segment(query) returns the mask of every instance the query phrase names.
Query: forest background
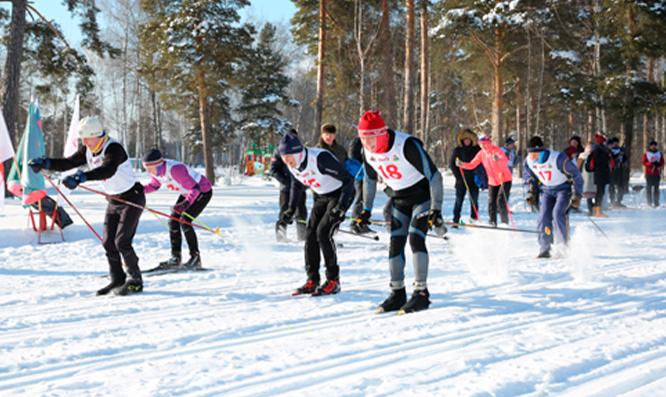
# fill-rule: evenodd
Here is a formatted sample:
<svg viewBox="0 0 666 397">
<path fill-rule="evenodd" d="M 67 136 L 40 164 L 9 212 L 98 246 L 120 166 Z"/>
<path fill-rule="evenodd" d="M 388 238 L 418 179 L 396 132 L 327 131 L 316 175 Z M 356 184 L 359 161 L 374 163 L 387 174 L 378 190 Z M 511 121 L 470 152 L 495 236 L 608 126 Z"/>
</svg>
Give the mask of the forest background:
<svg viewBox="0 0 666 397">
<path fill-rule="evenodd" d="M 160 148 L 167 157 L 205 167 L 208 178 L 215 181 L 215 166 L 242 165 L 244 151 L 252 142 L 262 147 L 277 143 L 288 128 L 296 128 L 307 145 L 315 145 L 323 122 L 338 126 L 337 142 L 346 146 L 356 135 L 356 123 L 365 110 L 380 110 L 389 128 L 419 136 L 441 168 L 447 164 L 458 133 L 465 128 L 489 135 L 499 147 L 510 136 L 522 151 L 529 136 L 541 135 L 550 149 L 562 150 L 574 134 L 589 142 L 597 134 L 619 138 L 631 158 L 632 169 L 640 170 L 642 153 L 653 138 L 662 145 L 666 139 L 666 0 L 627 1 L 623 0 L 445 0 L 289 0 L 297 12 L 289 19 L 275 20 L 250 7 L 250 0 L 61 0 L 72 18 L 49 15 L 49 8 L 24 0 L 0 1 L 2 82 L 0 105 L 16 148 L 24 126 L 31 97 L 38 97 L 48 156 L 61 156 L 76 94 L 81 96 L 82 116 L 99 115 L 107 131 L 126 145 L 132 157 L 140 157 L 148 148 Z M 78 38 L 70 37 L 75 23 Z"/>
</svg>

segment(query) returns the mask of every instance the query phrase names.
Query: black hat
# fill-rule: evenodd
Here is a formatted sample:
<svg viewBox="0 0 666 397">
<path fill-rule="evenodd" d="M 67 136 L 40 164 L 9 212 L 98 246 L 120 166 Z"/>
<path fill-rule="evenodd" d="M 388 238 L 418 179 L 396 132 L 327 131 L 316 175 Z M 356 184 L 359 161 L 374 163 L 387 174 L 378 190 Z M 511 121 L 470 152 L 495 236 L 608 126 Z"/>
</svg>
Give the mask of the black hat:
<svg viewBox="0 0 666 397">
<path fill-rule="evenodd" d="M 619 143 L 619 139 L 616 137 L 611 138 L 608 142 L 610 144 L 617 143 L 615 142 Z"/>
<path fill-rule="evenodd" d="M 656 141 L 654 140 L 652 140 L 649 144 L 648 146 L 652 146 L 653 145 L 657 146 L 658 145 Z"/>
<path fill-rule="evenodd" d="M 292 128 L 292 130 L 291 128 L 288 132 L 288 134 L 292 134 L 293 135 L 298 136 L 298 134 L 297 130 L 296 130 Z"/>
<path fill-rule="evenodd" d="M 527 151 L 528 153 L 545 151 L 545 149 L 543 141 L 539 136 L 533 136 L 529 141 L 527 147 Z"/>
<path fill-rule="evenodd" d="M 152 149 L 147 152 L 147 154 L 146 152 L 142 158 L 142 162 L 144 166 L 144 167 L 155 166 L 160 165 L 163 161 L 163 160 L 161 152 L 157 149 Z"/>
<path fill-rule="evenodd" d="M 280 155 L 296 154 L 302 151 L 303 147 L 298 137 L 294 135 L 290 134 L 286 134 L 282 139 L 278 147 Z"/>
<path fill-rule="evenodd" d="M 511 145 L 511 144 L 515 143 L 515 140 L 512 138 L 510 137 L 505 140 L 505 146 Z"/>
</svg>

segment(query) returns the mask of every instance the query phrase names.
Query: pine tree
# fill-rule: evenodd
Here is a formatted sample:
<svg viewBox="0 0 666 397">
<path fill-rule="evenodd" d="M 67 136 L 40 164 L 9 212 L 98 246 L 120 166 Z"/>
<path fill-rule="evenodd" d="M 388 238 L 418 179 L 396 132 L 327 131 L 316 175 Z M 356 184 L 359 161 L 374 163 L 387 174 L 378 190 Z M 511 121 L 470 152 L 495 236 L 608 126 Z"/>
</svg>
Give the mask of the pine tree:
<svg viewBox="0 0 666 397">
<path fill-rule="evenodd" d="M 292 125 L 286 118 L 280 117 L 284 114 L 277 106 L 282 103 L 287 106 L 298 106 L 297 102 L 290 100 L 287 95 L 287 87 L 292 80 L 284 74 L 287 63 L 276 50 L 276 29 L 274 25 L 266 23 L 260 33 L 258 42 L 255 49 L 244 63 L 242 74 L 246 80 L 246 87 L 241 90 L 242 102 L 237 110 L 242 115 L 241 128 L 246 133 L 252 141 L 274 145 L 274 134 L 283 132 Z"/>
<path fill-rule="evenodd" d="M 230 117 L 229 100 L 226 93 L 232 83 L 238 78 L 236 71 L 250 47 L 252 27 L 246 25 L 240 26 L 238 10 L 250 3 L 246 0 L 229 0 L 222 2 L 214 0 L 143 0 L 142 6 L 150 21 L 140 30 L 144 62 L 140 71 L 153 89 L 161 94 L 162 103 L 186 117 L 195 127 L 190 131 L 195 139 L 190 139 L 190 143 L 201 142 L 207 178 L 214 184 L 215 179 L 213 157 L 213 147 L 224 139 L 224 135 L 230 133 L 234 125 Z"/>
</svg>

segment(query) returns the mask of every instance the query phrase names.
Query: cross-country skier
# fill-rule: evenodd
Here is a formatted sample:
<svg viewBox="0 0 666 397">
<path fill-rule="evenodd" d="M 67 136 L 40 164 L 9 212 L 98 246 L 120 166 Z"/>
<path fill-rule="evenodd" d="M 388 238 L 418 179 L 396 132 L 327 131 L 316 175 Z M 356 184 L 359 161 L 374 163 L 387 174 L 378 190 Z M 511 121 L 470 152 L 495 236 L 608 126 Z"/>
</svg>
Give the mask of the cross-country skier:
<svg viewBox="0 0 666 397">
<path fill-rule="evenodd" d="M 579 170 L 574 162 L 570 160 L 566 154 L 546 149 L 541 138 L 536 136 L 530 139 L 527 149 L 528 155 L 523 166 L 524 183 L 528 195 L 526 199 L 528 205 L 532 205 L 536 200 L 536 196 L 540 194 L 540 210 L 538 220 L 537 230 L 543 232 L 538 238 L 540 249 L 539 258 L 551 258 L 550 250 L 554 240 L 553 232 L 557 234 L 558 240 L 566 244 L 569 240 L 569 232 L 568 213 L 569 207 L 579 208 L 583 189 L 583 179 Z"/>
<path fill-rule="evenodd" d="M 456 199 L 453 210 L 453 223 L 459 223 L 464 200 L 466 193 L 469 193 L 470 209 L 470 218 L 472 222 L 477 222 L 479 188 L 475 182 L 475 170 L 463 170 L 455 164 L 457 159 L 467 162 L 471 161 L 481 149 L 477 144 L 477 135 L 468 129 L 464 129 L 456 138 L 458 145 L 453 151 L 449 166 L 455 178 Z M 456 228 L 459 226 L 452 226 Z"/>
<path fill-rule="evenodd" d="M 460 159 L 456 159 L 456 166 L 468 170 L 474 169 L 482 163 L 487 174 L 489 187 L 488 190 L 488 210 L 491 225 L 495 226 L 497 223 L 497 212 L 499 211 L 502 224 L 508 225 L 509 221 L 508 210 L 508 202 L 512 181 L 512 173 L 508 165 L 508 159 L 502 150 L 496 146 L 492 145 L 490 138 L 484 134 L 479 138 L 478 143 L 482 150 L 478 152 L 470 162 L 464 162 Z"/>
<path fill-rule="evenodd" d="M 308 279 L 304 285 L 298 288 L 294 295 L 305 294 L 322 295 L 337 294 L 340 290 L 339 269 L 335 243 L 333 239 L 333 232 L 345 218 L 345 214 L 354 196 L 353 178 L 332 153 L 324 149 L 304 148 L 296 135 L 286 134 L 279 144 L 279 151 L 283 161 L 289 168 L 292 178 L 289 206 L 282 216 L 282 221 L 288 224 L 292 223 L 299 197 L 307 185 L 314 193 L 314 202 L 307 225 L 305 245 L 305 268 Z M 326 281 L 321 287 L 319 269 L 323 253 L 326 270 Z"/>
<path fill-rule="evenodd" d="M 391 232 L 389 255 L 390 285 L 392 293 L 379 307 L 378 312 L 402 311 L 407 313 L 427 309 L 430 303 L 427 282 L 429 259 L 425 239 L 428 229 L 433 226 L 438 234 L 443 235 L 446 231 L 441 214 L 443 195 L 442 176 L 419 140 L 407 134 L 388 129 L 379 111 L 368 111 L 362 116 L 358 125 L 358 132 L 364 147 L 364 208 L 359 218 L 359 224 L 368 224 L 373 206 L 378 175 L 381 175 L 387 187 L 385 192 L 392 200 L 392 207 L 390 228 Z M 405 247 L 408 238 L 413 255 L 415 278 L 412 297 L 407 301 L 404 281 Z"/>
<path fill-rule="evenodd" d="M 163 158 L 161 152 L 156 149 L 151 149 L 142 157 L 142 163 L 144 167 L 151 176 L 150 182 L 144 186 L 145 193 L 149 194 L 157 190 L 163 185 L 169 190 L 179 193 L 177 200 L 173 207 L 168 224 L 170 232 L 171 258 L 159 265 L 158 269 L 167 269 L 179 267 L 181 263 L 182 234 L 184 234 L 189 250 L 190 258 L 182 265 L 187 268 L 201 267 L 201 260 L 197 238 L 194 228 L 190 224 L 204 209 L 212 198 L 212 185 L 208 179 L 190 167 L 180 162 Z M 189 223 L 179 222 L 172 218 L 181 219 Z"/>
<path fill-rule="evenodd" d="M 143 207 L 145 203 L 144 189 L 134 172 L 127 152 L 121 143 L 108 136 L 97 117 L 85 117 L 79 122 L 78 133 L 83 143 L 74 154 L 66 158 L 53 158 L 43 157 L 31 159 L 29 164 L 35 173 L 44 169 L 64 171 L 85 165 L 90 169 L 86 172 L 79 170 L 73 175 L 65 177 L 61 182 L 70 189 L 74 189 L 81 183 L 88 181 L 101 181 L 102 188 L 107 194 Z M 103 244 L 109 265 L 111 283 L 105 287 L 97 291 L 97 295 L 105 295 L 113 291 L 119 295 L 126 295 L 143 291 L 142 277 L 138 264 L 139 259 L 131 245 L 143 210 L 109 197 L 104 222 Z M 123 261 L 128 272 L 123 271 Z"/>
<path fill-rule="evenodd" d="M 660 197 L 659 188 L 660 180 L 663 170 L 665 162 L 663 154 L 657 150 L 657 142 L 653 140 L 649 145 L 648 151 L 644 153 L 642 161 L 645 168 L 645 175 L 647 187 L 646 194 L 648 206 L 659 207 L 659 201 Z"/>
</svg>

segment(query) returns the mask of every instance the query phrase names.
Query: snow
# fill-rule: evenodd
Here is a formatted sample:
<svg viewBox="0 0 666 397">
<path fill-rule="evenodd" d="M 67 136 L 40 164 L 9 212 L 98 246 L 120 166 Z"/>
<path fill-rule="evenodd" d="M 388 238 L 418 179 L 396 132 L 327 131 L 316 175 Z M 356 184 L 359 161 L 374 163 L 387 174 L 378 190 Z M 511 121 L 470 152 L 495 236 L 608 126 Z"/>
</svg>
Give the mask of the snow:
<svg viewBox="0 0 666 397">
<path fill-rule="evenodd" d="M 208 226 L 220 228 L 220 235 L 198 230 L 204 265 L 213 271 L 146 277 L 144 293 L 128 297 L 95 297 L 94 292 L 106 284 L 106 261 L 100 243 L 69 207 L 75 224 L 65 229 L 66 243 L 38 246 L 36 233 L 26 227 L 28 215 L 17 200 L 6 200 L 5 212 L 0 218 L 0 396 L 120 396 L 124 395 L 197 396 L 287 396 L 316 394 L 350 396 L 434 395 L 441 396 L 662 396 L 666 380 L 666 210 L 647 208 L 642 197 L 628 195 L 624 203 L 638 209 L 609 211 L 609 218 L 593 220 L 608 236 L 607 240 L 587 218 L 577 213 L 571 216 L 572 236 L 569 255 L 555 260 L 535 260 L 538 249 L 535 235 L 461 228 L 450 232 L 450 243 L 429 239 L 431 307 L 427 311 L 401 316 L 373 312 L 388 295 L 387 233 L 378 228 L 381 243 L 339 233 L 342 293 L 328 297 L 290 297 L 290 293 L 305 281 L 302 243 L 275 244 L 273 235 L 278 203 L 277 183 L 254 177 L 230 186 L 216 186 L 212 201 L 200 218 Z M 134 244 L 144 269 L 152 267 L 169 256 L 168 230 L 151 213 L 143 215 Z M 78 189 L 70 199 L 99 233 L 102 227 L 105 198 Z M 519 181 L 515 181 L 510 200 L 516 227 L 534 230 L 537 216 L 526 211 Z M 147 196 L 149 207 L 166 212 L 176 196 L 160 190 Z M 443 213 L 450 219 L 453 203 L 453 177 L 447 174 Z M 487 219 L 486 193 L 479 198 L 481 219 Z M 405 279 L 410 286 L 414 274 L 409 253 Z M 379 193 L 374 212 L 377 219 L 386 197 Z M 60 233 L 47 232 L 42 238 L 56 241 Z M 290 237 L 295 239 L 295 228 L 289 227 Z"/>
</svg>

